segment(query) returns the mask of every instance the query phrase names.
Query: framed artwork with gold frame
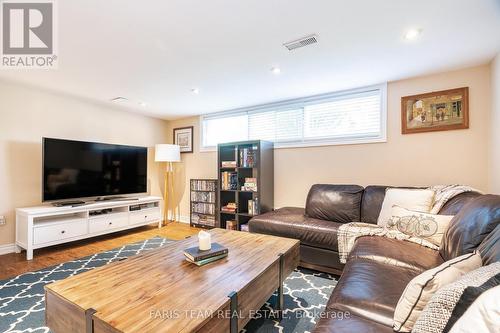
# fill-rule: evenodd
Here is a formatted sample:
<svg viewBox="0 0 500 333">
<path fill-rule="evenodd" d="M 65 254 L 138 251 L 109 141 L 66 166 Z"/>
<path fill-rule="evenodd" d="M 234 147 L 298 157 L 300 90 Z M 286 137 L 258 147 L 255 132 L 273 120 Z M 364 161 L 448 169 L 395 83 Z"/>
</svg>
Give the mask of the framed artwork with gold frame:
<svg viewBox="0 0 500 333">
<path fill-rule="evenodd" d="M 402 134 L 407 134 L 427 132 L 452 130 L 469 128 L 469 112 L 468 87 L 464 87 L 453 89 L 440 91 L 410 96 L 401 97 L 401 108 Z"/>
</svg>

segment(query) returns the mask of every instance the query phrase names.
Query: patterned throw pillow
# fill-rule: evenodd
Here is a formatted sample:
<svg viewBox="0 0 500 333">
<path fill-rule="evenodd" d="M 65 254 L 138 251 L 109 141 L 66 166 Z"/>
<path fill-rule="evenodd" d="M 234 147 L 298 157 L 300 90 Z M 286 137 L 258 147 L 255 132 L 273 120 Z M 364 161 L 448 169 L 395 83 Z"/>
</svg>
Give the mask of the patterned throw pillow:
<svg viewBox="0 0 500 333">
<path fill-rule="evenodd" d="M 454 216 L 444 215 L 438 215 L 413 211 L 397 206 L 393 206 L 392 211 L 392 216 L 386 226 L 389 230 L 394 229 L 410 236 L 424 239 L 438 246 L 440 246 L 444 234 Z"/>
<path fill-rule="evenodd" d="M 392 207 L 395 205 L 411 210 L 425 212 L 430 212 L 431 209 L 434 202 L 435 193 L 433 190 L 425 189 L 410 189 L 388 188 L 386 191 L 379 216 L 376 224 L 384 228 L 392 215 Z"/>
<path fill-rule="evenodd" d="M 449 332 L 458 320 L 482 292 L 498 285 L 498 279 L 500 279 L 500 261 L 486 266 L 481 267 L 470 272 L 454 282 L 442 288 L 435 293 L 422 312 L 415 324 L 412 331 L 414 333 L 440 333 Z"/>
<path fill-rule="evenodd" d="M 500 285 L 486 290 L 478 297 L 452 327 L 448 333 L 475 333 L 479 332 L 490 333 L 498 333 L 500 330 L 500 302 L 499 298 L 500 292 Z"/>
<path fill-rule="evenodd" d="M 395 310 L 393 327 L 396 332 L 410 332 L 422 311 L 436 291 L 446 285 L 456 281 L 459 278 L 469 272 L 481 267 L 482 263 L 479 253 L 469 253 L 464 255 L 450 260 L 444 263 L 439 266 L 424 272 L 412 279 L 408 284 L 399 300 Z"/>
</svg>

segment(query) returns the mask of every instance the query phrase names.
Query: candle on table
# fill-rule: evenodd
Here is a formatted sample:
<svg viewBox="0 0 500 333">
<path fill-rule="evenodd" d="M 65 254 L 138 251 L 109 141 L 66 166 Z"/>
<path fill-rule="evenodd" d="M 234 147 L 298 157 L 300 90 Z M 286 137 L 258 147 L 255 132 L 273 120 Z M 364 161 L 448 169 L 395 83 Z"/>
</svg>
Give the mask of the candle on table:
<svg viewBox="0 0 500 333">
<path fill-rule="evenodd" d="M 199 245 L 199 249 L 203 251 L 204 250 L 210 250 L 211 248 L 211 234 L 205 231 L 200 231 L 198 235 Z"/>
</svg>

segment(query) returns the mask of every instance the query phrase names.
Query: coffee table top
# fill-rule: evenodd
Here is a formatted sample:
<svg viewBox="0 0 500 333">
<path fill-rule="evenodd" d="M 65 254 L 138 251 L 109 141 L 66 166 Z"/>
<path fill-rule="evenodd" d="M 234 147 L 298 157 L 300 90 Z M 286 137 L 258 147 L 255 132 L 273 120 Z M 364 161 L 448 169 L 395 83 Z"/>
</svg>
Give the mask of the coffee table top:
<svg viewBox="0 0 500 333">
<path fill-rule="evenodd" d="M 119 331 L 144 331 L 170 332 L 191 331 L 203 326 L 203 322 L 210 320 L 204 315 L 199 315 L 198 311 L 215 313 L 229 304 L 228 295 L 233 291 L 238 292 L 278 261 L 280 252 L 284 254 L 293 249 L 297 250 L 300 241 L 285 238 L 218 229 L 210 230 L 213 240 L 229 248 L 228 257 L 201 267 L 186 262 L 183 253 L 184 249 L 197 245 L 197 236 L 168 244 L 163 247 L 71 277 L 46 286 L 47 290 L 78 306 L 84 311 L 91 308 L 95 310 L 94 318 L 103 321 Z"/>
</svg>

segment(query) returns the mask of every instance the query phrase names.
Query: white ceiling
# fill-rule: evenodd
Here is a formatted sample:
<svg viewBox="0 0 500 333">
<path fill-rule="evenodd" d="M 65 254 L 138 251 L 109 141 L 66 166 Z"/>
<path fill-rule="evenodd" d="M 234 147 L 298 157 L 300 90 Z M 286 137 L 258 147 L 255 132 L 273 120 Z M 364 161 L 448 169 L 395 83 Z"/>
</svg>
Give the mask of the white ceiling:
<svg viewBox="0 0 500 333">
<path fill-rule="evenodd" d="M 486 63 L 500 50 L 500 1 L 494 0 L 322 0 L 163 0 L 65 0 L 58 1 L 59 33 L 59 68 L 51 71 L 32 70 L 28 71 L 0 70 L 0 78 L 15 80 L 103 102 L 117 96 L 124 96 L 136 102 L 145 101 L 147 108 L 133 104 L 136 111 L 167 119 L 223 110 L 367 85 L 451 69 Z M 320 43 L 290 52 L 281 44 L 313 33 L 318 34 Z M 410 28 L 420 28 L 424 31 L 417 40 L 407 41 L 402 36 Z M 275 75 L 269 71 L 274 66 L 281 68 L 281 75 Z M 199 88 L 199 95 L 191 94 L 191 88 Z"/>
</svg>

